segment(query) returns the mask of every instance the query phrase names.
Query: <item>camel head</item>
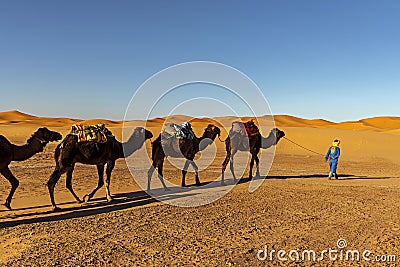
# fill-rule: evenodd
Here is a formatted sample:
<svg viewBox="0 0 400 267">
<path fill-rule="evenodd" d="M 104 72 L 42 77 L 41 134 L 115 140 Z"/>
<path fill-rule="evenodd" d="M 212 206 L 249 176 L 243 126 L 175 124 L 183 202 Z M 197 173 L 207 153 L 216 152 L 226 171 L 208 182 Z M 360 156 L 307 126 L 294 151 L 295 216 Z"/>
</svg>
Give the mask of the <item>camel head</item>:
<svg viewBox="0 0 400 267">
<path fill-rule="evenodd" d="M 131 146 L 133 142 L 143 144 L 144 141 L 153 137 L 153 134 L 149 131 L 142 127 L 136 127 L 134 130 L 127 143 L 127 145 Z"/>
<path fill-rule="evenodd" d="M 216 137 L 220 135 L 221 132 L 219 128 L 216 126 L 212 124 L 209 124 L 205 130 L 201 138 L 200 138 L 201 140 L 199 146 L 199 150 L 201 151 L 203 150 L 214 141 Z"/>
<path fill-rule="evenodd" d="M 215 140 L 215 138 L 221 134 L 221 132 L 220 128 L 212 124 L 209 124 L 205 130 L 203 136 L 204 138 L 208 138 L 214 140 Z"/>
<path fill-rule="evenodd" d="M 150 139 L 154 136 L 153 135 L 150 131 L 145 129 L 146 128 L 140 127 L 136 127 L 133 133 L 131 139 L 132 137 L 138 140 L 145 140 Z"/>
<path fill-rule="evenodd" d="M 275 142 L 276 145 L 282 137 L 283 138 L 285 135 L 284 131 L 282 131 L 277 128 L 273 128 L 271 131 L 271 134 L 274 136 Z"/>
<path fill-rule="evenodd" d="M 121 151 L 118 153 L 118 157 L 121 158 L 125 158 L 131 155 L 136 151 L 142 147 L 146 140 L 152 138 L 153 134 L 149 131 L 142 127 L 136 127 L 133 132 L 131 136 L 127 142 L 120 144 L 122 147 Z"/>
<path fill-rule="evenodd" d="M 35 139 L 39 141 L 42 145 L 46 145 L 49 142 L 57 141 L 62 139 L 62 135 L 60 133 L 53 131 L 51 131 L 44 127 L 42 127 L 37 130 L 28 141 L 28 143 L 30 143 Z"/>
</svg>

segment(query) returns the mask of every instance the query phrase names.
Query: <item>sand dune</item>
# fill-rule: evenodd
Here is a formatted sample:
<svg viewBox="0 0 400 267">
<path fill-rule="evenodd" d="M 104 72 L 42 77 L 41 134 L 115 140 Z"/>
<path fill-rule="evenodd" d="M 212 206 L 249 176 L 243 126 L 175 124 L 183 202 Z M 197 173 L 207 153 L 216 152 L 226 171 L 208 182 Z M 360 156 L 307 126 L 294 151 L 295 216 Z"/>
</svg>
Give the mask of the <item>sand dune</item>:
<svg viewBox="0 0 400 267">
<path fill-rule="evenodd" d="M 342 141 L 343 159 L 370 159 L 375 157 L 388 159 L 394 162 L 400 162 L 397 156 L 397 152 L 400 148 L 400 117 L 378 117 L 349 122 L 336 123 L 320 119 L 309 120 L 287 115 L 275 115 L 274 119 L 275 125 L 286 132 L 286 137 L 293 141 L 323 155 L 333 139 L 338 138 Z M 93 124 L 102 122 L 106 124 L 117 137 L 121 140 L 123 122 L 99 119 L 86 120 L 63 118 L 43 118 L 23 113 L 19 111 L 0 112 L 0 133 L 20 144 L 25 142 L 28 137 L 39 127 L 44 126 L 49 127 L 64 134 L 68 133 L 72 124 L 77 123 Z M 240 119 L 232 116 L 211 118 L 194 118 L 183 115 L 174 115 L 161 118 L 156 118 L 145 121 L 129 121 L 124 125 L 139 126 L 144 126 L 157 135 L 166 121 L 180 123 L 186 121 L 191 121 L 195 134 L 200 136 L 207 125 L 211 123 L 218 125 L 222 129 L 221 138 L 226 139 L 231 123 Z M 314 153 L 305 150 L 285 140 L 279 144 L 279 152 L 302 155 L 309 155 Z M 261 126 L 262 135 L 267 135 L 273 126 L 270 116 L 261 116 L 254 121 Z M 252 117 L 242 117 L 241 121 L 249 121 Z M 218 141 L 216 145 L 223 148 L 224 144 Z"/>
<path fill-rule="evenodd" d="M 14 109 L 13 111 L 0 112 L 0 124 L 5 125 L 14 125 L 18 124 L 18 126 L 25 125 L 37 125 L 38 127 L 42 126 L 53 127 L 60 127 L 69 126 L 76 123 L 81 123 L 92 124 L 101 122 L 111 126 L 118 125 L 122 123 L 109 120 L 99 119 L 84 120 L 80 119 L 62 118 L 55 118 L 39 117 L 23 113 Z"/>
<path fill-rule="evenodd" d="M 396 152 L 400 149 L 400 117 L 381 117 L 369 118 L 355 121 L 336 123 L 320 119 L 309 120 L 287 115 L 274 115 L 274 122 L 277 127 L 285 131 L 287 138 L 318 153 L 324 154 L 332 139 L 338 138 L 342 141 L 343 159 L 370 159 L 375 157 L 387 159 L 394 162 L 400 162 Z M 85 120 L 65 118 L 43 118 L 23 113 L 19 111 L 0 112 L 0 133 L 20 144 L 24 143 L 29 136 L 39 127 L 46 126 L 65 134 L 69 132 L 71 125 L 77 123 L 93 124 L 102 122 L 106 124 L 118 139 L 122 139 L 122 132 L 123 122 L 99 119 Z M 156 118 L 145 121 L 129 121 L 124 124 L 133 127 L 144 126 L 157 135 L 166 121 L 180 123 L 186 121 L 191 121 L 195 134 L 199 136 L 203 133 L 205 127 L 211 123 L 218 125 L 222 129 L 221 136 L 222 140 L 226 138 L 232 122 L 238 120 L 247 121 L 254 118 L 250 117 L 239 118 L 232 116 L 209 118 L 194 118 L 183 115 L 174 115 L 161 118 Z M 301 155 L 309 155 L 314 153 L 305 150 L 285 140 L 280 143 L 278 148 L 280 152 Z M 254 121 L 259 124 L 263 135 L 267 135 L 274 125 L 270 116 L 261 116 Z M 216 145 L 223 148 L 223 143 L 218 141 Z"/>
<path fill-rule="evenodd" d="M 16 110 L 11 110 L 13 111 L 0 112 L 0 119 L 1 123 L 10 123 L 24 121 L 36 120 L 39 119 L 38 117 L 26 114 Z"/>
<path fill-rule="evenodd" d="M 398 129 L 400 129 L 400 117 L 378 117 L 368 118 L 357 121 L 351 121 L 336 123 L 321 119 L 305 119 L 287 115 L 274 115 L 274 121 L 277 127 L 300 127 L 323 128 L 333 128 L 345 130 L 363 130 L 383 132 L 388 132 L 394 134 L 398 134 Z M 62 127 L 69 126 L 75 123 L 83 123 L 87 124 L 104 123 L 111 127 L 115 127 L 122 126 L 123 122 L 103 119 L 95 119 L 87 120 L 68 118 L 53 118 L 39 117 L 27 114 L 15 110 L 13 111 L 0 112 L 0 124 L 5 125 L 31 125 L 55 127 Z M 168 117 L 150 119 L 145 123 L 150 127 L 157 126 L 167 121 L 179 123 L 186 121 L 190 121 L 195 124 L 217 123 L 228 128 L 233 121 L 238 120 L 247 121 L 254 118 L 248 117 L 239 118 L 232 116 L 209 118 L 194 118 L 184 115 L 173 115 Z M 271 121 L 271 116 L 266 115 L 256 118 L 263 124 L 267 121 Z"/>
<path fill-rule="evenodd" d="M 386 130 L 391 129 L 399 129 L 400 127 L 400 118 L 398 117 L 373 117 L 375 118 L 364 119 L 359 121 L 361 122 L 368 126 L 372 127 Z"/>
</svg>

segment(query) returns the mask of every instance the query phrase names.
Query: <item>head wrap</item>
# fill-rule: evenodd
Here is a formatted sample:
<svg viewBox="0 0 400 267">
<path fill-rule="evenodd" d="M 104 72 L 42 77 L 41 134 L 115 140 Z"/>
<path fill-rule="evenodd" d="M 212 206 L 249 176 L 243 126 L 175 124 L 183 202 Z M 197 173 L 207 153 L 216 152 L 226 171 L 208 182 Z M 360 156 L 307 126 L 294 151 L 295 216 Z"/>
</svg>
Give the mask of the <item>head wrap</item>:
<svg viewBox="0 0 400 267">
<path fill-rule="evenodd" d="M 338 139 L 334 140 L 332 143 L 332 146 L 335 147 L 339 146 L 340 142 L 340 140 L 336 140 Z"/>
</svg>

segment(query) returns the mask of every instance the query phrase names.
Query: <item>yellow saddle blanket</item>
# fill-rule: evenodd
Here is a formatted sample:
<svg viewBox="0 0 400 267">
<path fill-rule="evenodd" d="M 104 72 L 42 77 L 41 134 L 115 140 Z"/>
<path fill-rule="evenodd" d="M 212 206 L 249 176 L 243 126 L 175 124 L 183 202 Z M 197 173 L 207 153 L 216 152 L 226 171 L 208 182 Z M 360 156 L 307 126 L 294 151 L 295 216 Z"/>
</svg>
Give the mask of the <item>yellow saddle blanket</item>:
<svg viewBox="0 0 400 267">
<path fill-rule="evenodd" d="M 106 129 L 105 124 L 100 123 L 100 124 L 93 125 L 73 124 L 71 134 L 76 134 L 78 137 L 78 142 L 82 142 L 87 141 L 103 143 L 107 142 L 106 131 Z"/>
</svg>

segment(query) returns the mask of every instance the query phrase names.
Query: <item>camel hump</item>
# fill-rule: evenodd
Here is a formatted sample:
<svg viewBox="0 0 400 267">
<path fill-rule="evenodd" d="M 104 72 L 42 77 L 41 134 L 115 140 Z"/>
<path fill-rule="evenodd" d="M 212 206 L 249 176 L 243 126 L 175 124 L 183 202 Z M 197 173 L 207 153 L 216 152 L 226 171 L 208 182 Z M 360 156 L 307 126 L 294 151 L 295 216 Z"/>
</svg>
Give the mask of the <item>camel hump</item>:
<svg viewBox="0 0 400 267">
<path fill-rule="evenodd" d="M 10 154 L 11 149 L 14 145 L 10 143 L 8 139 L 5 137 L 1 135 L 0 136 L 0 155 Z"/>
<path fill-rule="evenodd" d="M 112 136 L 112 133 L 106 128 L 104 123 L 101 123 L 93 125 L 76 124 L 72 125 L 71 134 L 77 135 L 78 137 L 78 142 L 84 142 L 88 141 L 93 142 L 103 143 L 107 142 L 107 136 Z"/>
<path fill-rule="evenodd" d="M 239 121 L 235 121 L 232 123 L 232 127 L 230 132 L 233 134 L 239 133 L 240 134 L 243 136 L 254 136 L 260 134 L 259 130 L 257 126 L 253 121 L 254 120 L 251 120 L 244 123 Z"/>
<path fill-rule="evenodd" d="M 161 137 L 162 141 L 165 140 L 169 139 L 173 137 L 180 139 L 194 139 L 194 135 L 195 136 L 190 123 L 189 122 L 185 122 L 181 124 L 171 123 L 164 125 L 164 127 L 161 133 Z"/>
<path fill-rule="evenodd" d="M 0 142 L 3 142 L 1 143 L 5 142 L 10 143 L 7 138 L 2 135 L 0 135 Z"/>
<path fill-rule="evenodd" d="M 246 130 L 249 136 L 252 136 L 260 134 L 258 127 L 256 125 L 253 120 L 251 120 L 245 123 Z"/>
</svg>

